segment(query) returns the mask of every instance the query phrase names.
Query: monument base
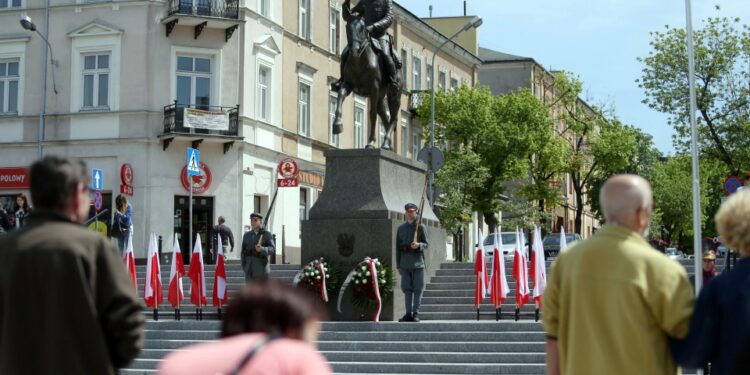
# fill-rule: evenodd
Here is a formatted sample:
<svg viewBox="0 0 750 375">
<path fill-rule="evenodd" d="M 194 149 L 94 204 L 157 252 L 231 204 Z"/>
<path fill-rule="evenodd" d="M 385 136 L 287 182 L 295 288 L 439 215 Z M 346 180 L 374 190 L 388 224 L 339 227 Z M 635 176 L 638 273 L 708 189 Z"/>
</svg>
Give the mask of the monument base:
<svg viewBox="0 0 750 375">
<path fill-rule="evenodd" d="M 383 302 L 380 319 L 384 321 L 399 319 L 405 312 L 404 297 L 400 287 L 401 278 L 396 269 L 396 229 L 405 222 L 404 205 L 410 202 L 419 204 L 423 194 L 426 172 L 424 164 L 399 156 L 392 152 L 379 149 L 357 149 L 353 150 L 326 150 L 326 177 L 323 191 L 310 211 L 308 220 L 302 222 L 301 233 L 302 237 L 301 260 L 303 265 L 315 258 L 324 257 L 335 266 L 340 268 L 342 281 L 353 268 L 366 257 L 376 258 L 393 270 L 395 281 L 392 295 Z M 425 284 L 429 281 L 446 258 L 445 235 L 429 204 L 425 200 L 422 223 L 427 226 L 429 248 L 425 252 Z M 341 303 L 342 312 L 335 311 L 339 290 L 329 296 L 328 311 L 331 320 L 373 320 L 374 311 L 362 311 L 351 304 L 351 285 Z"/>
</svg>

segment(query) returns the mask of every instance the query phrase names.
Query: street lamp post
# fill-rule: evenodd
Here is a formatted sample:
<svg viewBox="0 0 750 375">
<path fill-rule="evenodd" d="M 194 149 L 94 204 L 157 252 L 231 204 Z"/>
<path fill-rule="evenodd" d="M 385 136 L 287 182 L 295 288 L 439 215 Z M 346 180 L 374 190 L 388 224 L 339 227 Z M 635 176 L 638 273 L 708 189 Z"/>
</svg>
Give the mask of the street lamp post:
<svg viewBox="0 0 750 375">
<path fill-rule="evenodd" d="M 429 171 L 429 183 L 428 198 L 431 204 L 434 205 L 434 174 L 435 172 L 432 163 L 433 157 L 432 152 L 435 146 L 435 85 L 433 77 L 431 77 L 431 89 L 430 126 L 431 131 L 430 136 L 430 164 L 428 165 Z M 482 24 L 483 20 L 479 16 L 474 16 L 469 22 L 441 44 L 433 53 L 431 65 L 433 68 L 433 75 L 435 70 L 435 60 L 438 53 L 445 45 L 459 35 L 459 34 L 472 28 L 477 28 Z"/>
<path fill-rule="evenodd" d="M 41 108 L 39 118 L 38 152 L 38 156 L 41 160 L 43 156 L 43 145 L 45 125 L 46 107 L 47 81 L 47 65 L 48 55 L 52 57 L 52 51 L 51 46 L 46 36 L 41 34 L 37 29 L 36 26 L 28 16 L 25 16 L 20 19 L 20 23 L 23 28 L 30 31 L 35 31 L 43 40 L 46 44 L 46 48 L 44 48 L 43 78 L 41 98 Z M 46 23 L 45 34 L 48 34 L 49 26 L 49 0 L 47 0 Z M 55 93 L 57 93 L 56 88 L 55 89 Z"/>
</svg>

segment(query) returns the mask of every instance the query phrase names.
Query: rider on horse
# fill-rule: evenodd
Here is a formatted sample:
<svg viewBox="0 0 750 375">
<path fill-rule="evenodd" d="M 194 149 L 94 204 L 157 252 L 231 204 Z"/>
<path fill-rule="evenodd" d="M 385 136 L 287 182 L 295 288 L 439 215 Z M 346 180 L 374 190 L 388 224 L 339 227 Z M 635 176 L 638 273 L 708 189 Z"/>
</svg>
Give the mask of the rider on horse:
<svg viewBox="0 0 750 375">
<path fill-rule="evenodd" d="M 393 50 L 391 38 L 387 31 L 394 19 L 393 4 L 392 0 L 360 0 L 356 6 L 350 10 L 350 0 L 345 0 L 343 4 L 343 12 L 342 17 L 347 23 L 353 17 L 363 16 L 367 30 L 372 40 L 372 46 L 383 62 L 388 76 L 391 90 L 397 90 L 399 87 L 398 69 L 401 69 L 401 63 Z M 341 57 L 341 64 L 342 70 L 346 63 L 350 52 L 348 45 L 343 51 Z M 333 91 L 337 91 L 340 84 L 340 80 L 332 84 Z"/>
</svg>

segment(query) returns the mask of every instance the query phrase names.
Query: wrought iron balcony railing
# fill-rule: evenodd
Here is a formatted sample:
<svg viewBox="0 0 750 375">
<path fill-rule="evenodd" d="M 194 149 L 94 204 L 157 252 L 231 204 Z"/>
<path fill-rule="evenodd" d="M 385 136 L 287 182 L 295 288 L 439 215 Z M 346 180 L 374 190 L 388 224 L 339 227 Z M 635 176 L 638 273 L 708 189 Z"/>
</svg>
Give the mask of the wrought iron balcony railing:
<svg viewBox="0 0 750 375">
<path fill-rule="evenodd" d="M 201 135 L 232 136 L 238 136 L 239 106 L 231 107 L 192 105 L 180 104 L 176 103 L 164 107 L 164 117 L 163 121 L 164 129 L 164 134 Z M 185 119 L 187 111 L 189 118 Z M 227 122 L 226 126 L 223 121 Z"/>
<path fill-rule="evenodd" d="M 239 0 L 169 0 L 168 16 L 177 15 L 186 15 L 232 19 L 239 19 Z"/>
<path fill-rule="evenodd" d="M 408 110 L 414 113 L 422 102 L 422 100 L 429 99 L 430 90 L 412 90 L 410 94 L 408 102 Z"/>
</svg>

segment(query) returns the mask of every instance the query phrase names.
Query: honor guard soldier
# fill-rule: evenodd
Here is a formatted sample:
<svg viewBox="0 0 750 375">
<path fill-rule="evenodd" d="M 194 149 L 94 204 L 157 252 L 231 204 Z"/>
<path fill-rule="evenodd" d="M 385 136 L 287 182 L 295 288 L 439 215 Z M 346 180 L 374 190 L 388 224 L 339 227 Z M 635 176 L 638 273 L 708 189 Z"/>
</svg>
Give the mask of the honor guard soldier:
<svg viewBox="0 0 750 375">
<path fill-rule="evenodd" d="M 398 321 L 403 322 L 419 322 L 418 312 L 421 305 L 422 294 L 424 287 L 424 272 L 425 266 L 424 251 L 428 248 L 426 226 L 420 223 L 417 233 L 417 221 L 418 207 L 413 203 L 406 203 L 405 208 L 406 223 L 400 225 L 397 231 L 396 242 L 397 268 L 401 278 L 401 288 L 405 296 L 405 302 L 406 314 Z"/>
<path fill-rule="evenodd" d="M 269 257 L 275 253 L 275 247 L 271 233 L 261 227 L 263 216 L 256 213 L 250 214 L 251 224 L 251 230 L 243 234 L 241 264 L 245 274 L 246 282 L 267 277 L 270 272 Z"/>
</svg>

